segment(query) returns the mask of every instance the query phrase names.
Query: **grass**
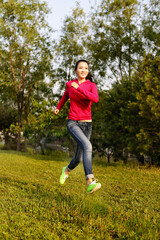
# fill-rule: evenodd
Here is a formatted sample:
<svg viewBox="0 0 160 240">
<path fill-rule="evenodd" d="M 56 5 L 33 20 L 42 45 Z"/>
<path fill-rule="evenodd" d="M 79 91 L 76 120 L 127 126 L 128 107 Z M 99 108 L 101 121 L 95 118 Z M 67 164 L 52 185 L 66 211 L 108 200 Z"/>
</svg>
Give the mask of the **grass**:
<svg viewBox="0 0 160 240">
<path fill-rule="evenodd" d="M 83 239 L 88 240 L 109 239 L 125 239 L 156 240 L 160 239 L 160 169 L 154 167 L 149 169 L 128 166 L 118 163 L 108 165 L 95 159 L 93 161 L 93 168 L 95 176 L 102 184 L 102 189 L 95 193 L 90 195 L 86 193 L 86 185 L 82 163 L 72 172 L 64 185 L 60 186 L 59 181 L 59 177 L 61 173 L 61 168 L 66 165 L 70 160 L 68 156 L 61 153 L 56 152 L 51 156 L 44 156 L 0 150 L 0 239 L 5 240 L 18 240 L 22 239 L 37 240 L 41 239 L 48 240 Z"/>
</svg>

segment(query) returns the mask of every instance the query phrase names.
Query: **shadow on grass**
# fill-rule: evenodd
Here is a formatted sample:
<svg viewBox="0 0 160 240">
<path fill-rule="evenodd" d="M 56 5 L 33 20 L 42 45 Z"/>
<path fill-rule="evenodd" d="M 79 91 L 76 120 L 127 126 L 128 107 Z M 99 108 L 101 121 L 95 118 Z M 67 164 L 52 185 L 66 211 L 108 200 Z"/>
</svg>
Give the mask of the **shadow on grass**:
<svg viewBox="0 0 160 240">
<path fill-rule="evenodd" d="M 57 161 L 55 162 L 62 161 L 70 163 L 69 162 L 71 161 L 72 157 L 69 157 L 68 153 L 67 153 L 60 151 L 53 151 L 48 155 L 39 154 L 35 153 L 27 152 L 22 152 L 7 150 L 0 150 L 0 153 L 9 154 L 9 155 L 11 154 L 15 156 L 22 156 L 30 158 L 30 159 L 48 161 Z M 97 157 L 93 157 L 93 161 L 92 161 L 94 165 L 105 167 L 111 167 L 128 166 L 122 162 L 124 161 L 122 161 L 108 163 L 106 158 L 102 157 L 104 158 L 100 157 L 100 158 L 96 156 Z"/>
<path fill-rule="evenodd" d="M 39 160 L 52 161 L 56 161 L 54 160 L 59 161 L 69 161 L 70 159 L 68 155 L 68 153 L 66 153 L 59 151 L 53 151 L 48 155 L 39 154 L 35 153 L 27 152 L 21 152 L 10 150 L 0 150 L 1 153 L 10 155 L 11 154 L 15 156 L 19 156 L 31 158 L 35 160 Z"/>
<path fill-rule="evenodd" d="M 120 160 L 121 161 L 115 161 L 117 162 L 111 161 L 109 164 L 106 158 L 102 158 L 94 157 L 93 159 L 93 163 L 98 166 L 107 167 L 114 167 L 125 166 L 124 162 Z"/>
</svg>

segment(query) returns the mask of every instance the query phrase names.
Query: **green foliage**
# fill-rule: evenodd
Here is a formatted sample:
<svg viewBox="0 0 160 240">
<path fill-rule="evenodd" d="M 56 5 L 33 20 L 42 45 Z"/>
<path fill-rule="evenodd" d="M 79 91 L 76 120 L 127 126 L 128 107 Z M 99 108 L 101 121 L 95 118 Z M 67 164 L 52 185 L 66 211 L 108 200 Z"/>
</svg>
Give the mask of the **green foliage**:
<svg viewBox="0 0 160 240">
<path fill-rule="evenodd" d="M 146 5 L 144 11 L 145 13 L 143 17 L 142 28 L 143 26 L 143 35 L 145 39 L 144 43 L 145 47 L 149 52 L 158 56 L 159 56 L 160 50 L 160 4 L 159 0 L 150 0 L 148 5 Z"/>
<path fill-rule="evenodd" d="M 14 99 L 12 91 L 12 89 L 8 87 L 6 89 L 6 87 L 4 88 L 8 91 L 3 92 L 5 91 L 0 90 L 0 132 L 2 132 L 3 136 L 3 140 L 5 140 L 5 147 L 7 144 L 9 149 L 10 147 L 12 150 L 11 144 L 15 150 L 16 134 L 11 132 L 10 130 L 10 126 L 13 124 L 16 124 L 18 120 L 17 117 L 17 111 L 15 106 L 13 103 L 13 99 Z"/>
<path fill-rule="evenodd" d="M 93 116 L 96 123 L 95 128 L 93 132 L 94 136 L 94 144 L 98 151 L 105 154 L 105 148 L 110 149 L 113 153 L 113 157 L 117 160 L 123 157 L 123 150 L 128 149 L 130 142 L 135 145 L 134 154 L 136 154 L 136 138 L 134 142 L 133 141 L 134 137 L 131 141 L 131 136 L 136 133 L 135 132 L 130 135 L 128 128 L 128 125 L 135 126 L 135 116 L 133 120 L 132 118 L 133 114 L 137 114 L 137 112 L 133 112 L 133 109 L 128 108 L 128 104 L 135 99 L 135 97 L 132 92 L 131 82 L 129 80 L 125 80 L 120 83 L 118 82 L 113 85 L 111 89 L 104 92 L 100 93 L 100 99 L 99 103 L 97 107 L 97 112 Z M 134 111 L 136 110 L 138 109 L 134 109 Z"/>
<path fill-rule="evenodd" d="M 34 147 L 35 146 L 40 143 L 40 140 L 44 137 L 46 137 L 49 133 L 51 136 L 52 132 L 52 127 L 55 117 L 53 113 L 51 103 L 50 103 L 45 100 L 39 102 L 35 100 L 33 100 L 32 103 L 32 110 L 29 115 L 26 123 L 24 126 L 24 136 L 29 139 L 30 143 L 31 141 Z"/>
<path fill-rule="evenodd" d="M 16 123 L 17 119 L 17 114 L 16 109 L 15 109 L 10 106 L 9 106 L 6 104 L 0 102 L 0 131 L 4 130 L 5 132 L 5 129 L 9 128 L 12 123 Z"/>
<path fill-rule="evenodd" d="M 132 72 L 134 68 L 134 65 L 139 58 L 144 54 L 143 45 L 140 32 L 138 28 L 137 22 L 139 22 L 139 4 L 136 0 L 132 1 L 128 0 L 129 1 L 121 1 L 103 0 L 99 5 L 92 16 L 91 22 L 93 34 L 90 35 L 88 39 L 88 48 L 90 51 L 90 56 L 94 71 L 98 71 L 99 75 L 103 77 L 107 74 L 107 78 L 110 77 L 113 79 L 125 78 L 126 76 L 130 78 Z"/>
<path fill-rule="evenodd" d="M 106 165 L 96 164 L 97 160 L 93 161 L 93 167 L 94 173 L 102 184 L 101 190 L 91 195 L 87 194 L 83 166 L 81 164 L 71 173 L 64 186 L 59 186 L 59 177 L 63 166 L 65 166 L 70 159 L 68 157 L 57 152 L 50 156 L 43 156 L 1 151 L 0 154 L 0 220 L 0 239 L 43 239 L 47 240 L 56 239 L 99 239 L 103 240 L 120 239 L 130 239 L 153 240 L 159 239 L 160 226 L 159 205 L 160 197 L 158 193 L 160 190 L 160 178 L 159 169 L 155 168 L 148 169 L 135 167 L 124 166 L 120 164 L 116 164 Z"/>
<path fill-rule="evenodd" d="M 28 140 L 29 142 L 34 148 L 40 145 L 41 145 L 41 141 L 44 137 L 45 139 L 45 143 L 51 143 L 49 142 L 59 141 L 66 146 L 68 146 L 68 132 L 66 128 L 66 124 L 68 113 L 68 104 L 65 105 L 62 110 L 59 114 L 58 117 L 54 115 L 53 111 L 53 107 L 55 108 L 57 104 L 57 101 L 49 101 L 42 99 L 37 99 L 35 98 L 32 102 L 32 109 L 28 117 L 27 122 L 24 123 L 24 135 Z"/>
<path fill-rule="evenodd" d="M 138 77 L 138 79 L 141 83 L 141 87 L 137 93 L 136 92 L 137 104 L 139 107 L 139 114 L 141 119 L 139 132 L 137 134 L 137 138 L 138 138 L 141 151 L 142 154 L 149 155 L 154 160 L 152 161 L 160 163 L 160 153 L 159 149 L 160 135 L 160 126 L 159 122 L 160 112 L 159 102 L 160 98 L 160 62 L 160 57 L 153 58 L 153 56 L 149 56 L 144 59 L 143 65 L 139 67 L 137 75 L 135 81 Z M 143 68 L 143 73 L 142 71 Z"/>
</svg>

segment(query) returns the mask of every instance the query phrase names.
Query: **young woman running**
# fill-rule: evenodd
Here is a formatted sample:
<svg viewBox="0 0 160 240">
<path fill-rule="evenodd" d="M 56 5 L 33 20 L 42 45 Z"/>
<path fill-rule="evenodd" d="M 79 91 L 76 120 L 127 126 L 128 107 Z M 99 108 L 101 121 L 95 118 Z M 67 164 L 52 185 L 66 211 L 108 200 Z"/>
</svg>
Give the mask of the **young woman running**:
<svg viewBox="0 0 160 240">
<path fill-rule="evenodd" d="M 92 193 L 101 188 L 101 184 L 94 180 L 94 176 L 92 170 L 92 145 L 90 141 L 90 138 L 92 130 L 91 106 L 92 102 L 98 103 L 99 98 L 97 88 L 95 83 L 92 82 L 92 76 L 89 72 L 89 63 L 85 60 L 79 60 L 75 66 L 75 71 L 77 75 L 76 79 L 67 82 L 65 91 L 57 107 L 53 112 L 57 115 L 62 107 L 69 98 L 70 100 L 70 109 L 68 117 L 67 128 L 72 137 L 74 138 L 77 143 L 77 147 L 76 150 L 75 155 L 67 167 L 62 167 L 62 173 L 60 177 L 60 184 L 64 184 L 64 183 L 68 177 L 69 173 L 80 163 L 82 154 L 83 154 L 83 163 L 87 184 L 87 192 Z"/>
</svg>

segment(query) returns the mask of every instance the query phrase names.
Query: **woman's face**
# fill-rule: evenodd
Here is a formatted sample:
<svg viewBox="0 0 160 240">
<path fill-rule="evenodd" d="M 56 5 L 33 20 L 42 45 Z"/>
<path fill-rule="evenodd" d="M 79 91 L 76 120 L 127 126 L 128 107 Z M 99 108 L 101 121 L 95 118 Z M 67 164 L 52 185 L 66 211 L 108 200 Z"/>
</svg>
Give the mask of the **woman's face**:
<svg viewBox="0 0 160 240">
<path fill-rule="evenodd" d="M 78 66 L 77 67 L 76 73 L 79 80 L 82 80 L 86 78 L 89 72 L 89 67 L 87 63 L 85 62 L 79 62 Z"/>
</svg>

